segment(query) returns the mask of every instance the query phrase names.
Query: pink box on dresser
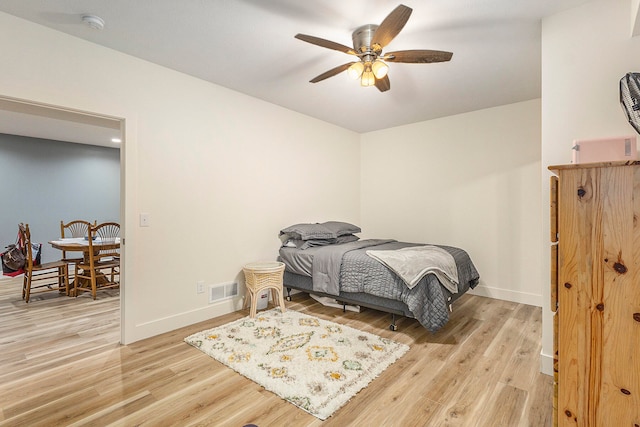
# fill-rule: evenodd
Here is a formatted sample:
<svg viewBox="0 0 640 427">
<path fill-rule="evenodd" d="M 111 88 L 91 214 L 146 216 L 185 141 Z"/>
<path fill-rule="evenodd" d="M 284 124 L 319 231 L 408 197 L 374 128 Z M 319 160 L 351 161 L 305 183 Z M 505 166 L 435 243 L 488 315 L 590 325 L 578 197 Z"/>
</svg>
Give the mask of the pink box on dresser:
<svg viewBox="0 0 640 427">
<path fill-rule="evenodd" d="M 583 140 L 575 140 L 572 149 L 572 163 L 590 163 L 625 160 L 637 160 L 637 148 L 635 136 L 621 136 L 623 137 Z"/>
</svg>

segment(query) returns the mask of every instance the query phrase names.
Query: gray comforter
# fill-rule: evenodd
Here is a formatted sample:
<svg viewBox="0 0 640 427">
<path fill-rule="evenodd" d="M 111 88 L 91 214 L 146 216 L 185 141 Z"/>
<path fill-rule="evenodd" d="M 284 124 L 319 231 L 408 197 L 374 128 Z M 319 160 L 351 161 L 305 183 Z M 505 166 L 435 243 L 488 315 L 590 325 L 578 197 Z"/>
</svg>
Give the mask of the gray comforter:
<svg viewBox="0 0 640 427">
<path fill-rule="evenodd" d="M 382 264 L 366 254 L 367 249 L 384 250 L 395 250 L 400 248 L 421 245 L 390 240 L 362 240 L 357 242 L 313 248 L 313 252 L 301 251 L 281 251 L 283 261 L 290 265 L 286 258 L 293 256 L 294 252 L 303 252 L 310 257 L 314 290 L 337 296 L 341 292 L 362 292 L 380 297 L 404 302 L 418 321 L 431 332 L 435 332 L 447 323 L 449 319 L 448 305 L 453 295 L 442 286 L 435 275 L 429 273 L 413 288 L 409 289 L 402 279 Z M 479 275 L 468 254 L 460 248 L 437 245 L 451 254 L 456 262 L 459 282 L 459 295 L 478 284 Z"/>
<path fill-rule="evenodd" d="M 381 245 L 396 242 L 392 240 L 370 239 L 336 245 L 330 245 L 319 248 L 314 255 L 312 267 L 313 290 L 323 292 L 332 295 L 338 295 L 340 291 L 340 284 L 342 265 L 345 254 L 358 249 L 369 248 Z"/>
</svg>

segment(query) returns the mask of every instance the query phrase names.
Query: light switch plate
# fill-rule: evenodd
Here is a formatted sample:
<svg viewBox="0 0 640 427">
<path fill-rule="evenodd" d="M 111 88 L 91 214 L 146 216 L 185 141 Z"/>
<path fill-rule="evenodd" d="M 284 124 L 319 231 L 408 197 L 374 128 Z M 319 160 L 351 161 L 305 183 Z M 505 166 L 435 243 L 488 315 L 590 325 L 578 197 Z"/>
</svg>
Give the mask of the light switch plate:
<svg viewBox="0 0 640 427">
<path fill-rule="evenodd" d="M 150 214 L 146 213 L 141 213 L 140 216 L 140 227 L 149 227 L 150 225 Z"/>
</svg>

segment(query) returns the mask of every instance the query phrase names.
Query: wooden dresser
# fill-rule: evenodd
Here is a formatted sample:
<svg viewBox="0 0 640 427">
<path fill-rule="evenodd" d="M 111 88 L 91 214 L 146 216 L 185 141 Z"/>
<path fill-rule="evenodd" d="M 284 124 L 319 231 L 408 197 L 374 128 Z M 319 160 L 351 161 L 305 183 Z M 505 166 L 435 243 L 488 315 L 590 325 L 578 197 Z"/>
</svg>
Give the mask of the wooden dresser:
<svg viewBox="0 0 640 427">
<path fill-rule="evenodd" d="M 554 412 L 555 424 L 560 426 L 609 427 L 640 427 L 640 161 L 628 161 L 552 166 L 548 168 L 556 175 L 551 178 L 551 239 L 552 243 L 551 292 L 551 307 L 554 312 L 554 360 L 555 381 Z"/>
</svg>

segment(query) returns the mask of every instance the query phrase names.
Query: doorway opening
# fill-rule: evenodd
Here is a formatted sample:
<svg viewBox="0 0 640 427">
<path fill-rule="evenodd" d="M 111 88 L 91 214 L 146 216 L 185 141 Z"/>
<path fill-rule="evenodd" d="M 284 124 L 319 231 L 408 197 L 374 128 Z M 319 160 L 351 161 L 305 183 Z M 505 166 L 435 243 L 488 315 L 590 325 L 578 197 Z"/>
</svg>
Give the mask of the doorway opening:
<svg viewBox="0 0 640 427">
<path fill-rule="evenodd" d="M 100 220 L 117 220 L 121 225 L 121 265 L 119 302 L 120 314 L 120 342 L 124 342 L 124 300 L 125 274 L 124 238 L 126 234 L 125 223 L 125 202 L 124 198 L 125 178 L 124 168 L 125 154 L 125 119 L 108 115 L 41 103 L 36 101 L 13 98 L 0 95 L 0 134 L 13 137 L 12 141 L 5 140 L 6 157 L 20 155 L 25 150 L 6 149 L 14 144 L 51 144 L 45 148 L 50 151 L 63 146 L 66 153 L 73 152 L 75 147 L 82 153 L 93 150 L 107 152 L 115 164 L 113 173 L 117 175 L 119 184 L 113 189 L 114 195 L 111 200 L 117 200 L 119 206 Z M 44 243 L 59 237 L 61 220 L 82 219 L 74 217 L 73 208 L 51 209 L 46 207 L 28 215 L 39 223 L 39 233 Z M 15 233 L 20 216 L 25 214 L 25 204 L 21 202 L 20 195 L 16 195 L 14 202 L 5 204 L 8 213 L 14 205 L 15 212 L 7 214 L 9 219 L 0 221 L 2 241 L 15 238 Z M 85 196 L 77 197 L 78 203 L 91 203 L 92 192 L 86 192 Z M 43 160 L 29 168 L 33 174 L 38 174 L 38 167 L 42 168 Z M 30 199 L 37 198 L 38 189 L 31 186 L 29 193 Z M 54 191 L 73 191 L 73 181 L 67 189 L 63 188 Z M 73 173 L 67 170 L 65 179 L 73 180 Z M 55 168 L 47 167 L 48 174 L 55 173 Z M 38 177 L 42 180 L 52 179 L 50 175 Z M 69 212 L 68 216 L 61 218 L 61 212 Z M 95 197 L 100 197 L 100 189 L 94 192 Z M 76 162 L 83 154 L 74 155 Z M 77 180 L 82 180 L 83 176 L 78 172 Z M 0 157 L 4 148 L 0 144 Z M 51 156 L 51 162 L 55 161 L 56 156 Z M 70 204 L 68 200 L 60 203 Z M 49 188 L 42 191 L 53 191 Z"/>
</svg>

